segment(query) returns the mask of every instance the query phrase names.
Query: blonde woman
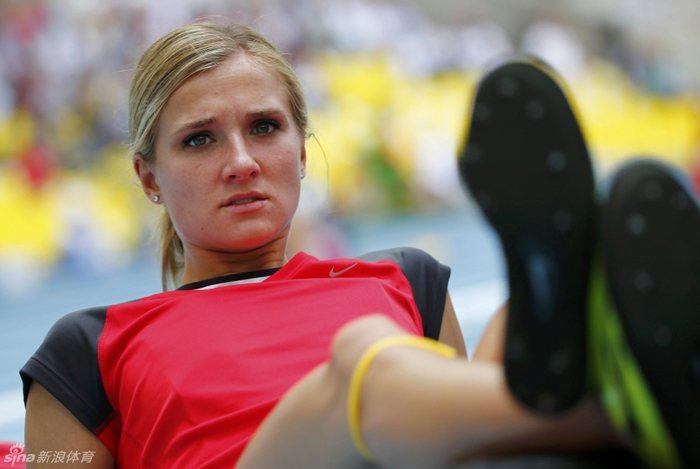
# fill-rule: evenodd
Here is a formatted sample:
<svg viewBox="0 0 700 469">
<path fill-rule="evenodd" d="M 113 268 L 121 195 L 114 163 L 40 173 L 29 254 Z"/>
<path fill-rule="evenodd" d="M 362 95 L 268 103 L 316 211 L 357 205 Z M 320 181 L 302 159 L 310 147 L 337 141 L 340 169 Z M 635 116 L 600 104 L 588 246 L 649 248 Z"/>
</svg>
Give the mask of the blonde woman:
<svg viewBox="0 0 700 469">
<path fill-rule="evenodd" d="M 130 128 L 134 167 L 147 198 L 164 206 L 162 236 L 164 292 L 133 302 L 77 312 L 62 318 L 21 372 L 25 386 L 27 453 L 83 451 L 92 455 L 90 467 L 108 468 L 169 467 L 367 467 L 373 460 L 386 467 L 437 467 L 467 459 L 518 451 L 595 448 L 618 440 L 594 399 L 587 398 L 572 411 L 555 418 L 541 418 L 516 402 L 504 380 L 502 358 L 506 309 L 496 316 L 470 363 L 447 291 L 449 269 L 419 250 L 401 248 L 349 259 L 320 260 L 301 253 L 288 260 L 284 252 L 305 171 L 308 122 L 303 92 L 293 71 L 271 44 L 248 27 L 195 24 L 176 29 L 152 45 L 140 60 L 130 88 Z M 53 468 L 82 464 L 67 460 Z"/>
</svg>

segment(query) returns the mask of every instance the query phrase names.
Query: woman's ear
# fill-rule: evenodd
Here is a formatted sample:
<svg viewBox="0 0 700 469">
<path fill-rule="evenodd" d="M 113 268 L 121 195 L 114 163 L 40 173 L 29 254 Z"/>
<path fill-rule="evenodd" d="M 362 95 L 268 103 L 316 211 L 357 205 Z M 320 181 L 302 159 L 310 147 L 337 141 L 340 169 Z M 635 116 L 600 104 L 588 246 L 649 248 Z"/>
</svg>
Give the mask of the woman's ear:
<svg viewBox="0 0 700 469">
<path fill-rule="evenodd" d="M 144 192 L 151 201 L 156 197 L 160 198 L 160 189 L 157 183 L 155 173 L 153 172 L 152 165 L 145 161 L 141 153 L 135 153 L 133 160 L 134 169 L 141 183 Z"/>
<path fill-rule="evenodd" d="M 306 149 L 305 144 L 303 144 L 301 150 L 301 170 L 302 178 L 305 176 L 306 172 Z"/>
</svg>

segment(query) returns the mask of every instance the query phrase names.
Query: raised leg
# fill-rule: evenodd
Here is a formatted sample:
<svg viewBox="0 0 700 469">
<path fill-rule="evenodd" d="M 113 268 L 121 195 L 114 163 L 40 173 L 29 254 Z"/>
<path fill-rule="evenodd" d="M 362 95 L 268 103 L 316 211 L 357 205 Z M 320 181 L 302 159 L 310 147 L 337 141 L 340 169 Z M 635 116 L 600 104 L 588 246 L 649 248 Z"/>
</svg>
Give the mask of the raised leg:
<svg viewBox="0 0 700 469">
<path fill-rule="evenodd" d="M 515 397 L 524 405 L 543 413 L 558 413 L 569 409 L 584 396 L 586 377 L 586 318 L 589 269 L 594 237 L 593 173 L 585 143 L 571 106 L 555 73 L 542 64 L 529 58 L 503 64 L 490 71 L 480 83 L 475 95 L 466 143 L 459 162 L 460 174 L 483 213 L 500 238 L 507 263 L 510 294 L 504 358 L 507 383 Z"/>
<path fill-rule="evenodd" d="M 637 161 L 624 167 L 615 175 L 601 204 L 600 225 L 603 255 L 593 280 L 591 318 L 591 353 L 592 375 L 611 420 L 650 466 L 666 468 L 700 466 L 700 206 L 684 176 L 657 162 Z"/>
</svg>

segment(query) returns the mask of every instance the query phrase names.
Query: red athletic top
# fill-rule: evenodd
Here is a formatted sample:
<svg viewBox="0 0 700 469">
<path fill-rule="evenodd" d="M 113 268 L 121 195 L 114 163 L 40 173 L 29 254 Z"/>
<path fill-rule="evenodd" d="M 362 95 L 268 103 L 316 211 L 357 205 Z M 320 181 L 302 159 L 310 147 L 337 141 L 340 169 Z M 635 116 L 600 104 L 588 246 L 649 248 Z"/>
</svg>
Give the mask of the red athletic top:
<svg viewBox="0 0 700 469">
<path fill-rule="evenodd" d="M 115 457 L 118 467 L 216 468 L 233 467 L 254 432 L 284 393 L 298 380 L 327 359 L 333 336 L 344 323 L 376 311 L 387 315 L 412 334 L 423 335 L 424 325 L 436 339 L 444 307 L 449 270 L 421 251 L 406 249 L 371 254 L 368 259 L 340 259 L 321 261 L 301 252 L 280 269 L 240 274 L 189 285 L 132 302 L 81 311 L 65 316 L 52 328 L 44 342 L 20 372 L 25 386 L 25 398 L 32 380 L 37 380 L 99 437 Z"/>
</svg>

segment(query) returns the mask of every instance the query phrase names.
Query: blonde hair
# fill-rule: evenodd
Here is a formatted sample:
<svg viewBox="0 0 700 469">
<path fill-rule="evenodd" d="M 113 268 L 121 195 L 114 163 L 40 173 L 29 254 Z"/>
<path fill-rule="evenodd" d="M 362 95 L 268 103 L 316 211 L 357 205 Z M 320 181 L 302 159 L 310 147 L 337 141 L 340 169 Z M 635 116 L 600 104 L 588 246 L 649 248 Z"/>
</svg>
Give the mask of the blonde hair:
<svg viewBox="0 0 700 469">
<path fill-rule="evenodd" d="M 288 91 L 294 122 L 302 137 L 307 138 L 308 116 L 305 97 L 300 83 L 294 71 L 275 46 L 252 28 L 241 24 L 221 25 L 211 23 L 194 23 L 177 28 L 151 45 L 142 56 L 136 68 L 129 90 L 129 112 L 130 150 L 133 155 L 140 154 L 143 160 L 150 163 L 156 160 L 155 143 L 159 117 L 169 97 L 187 80 L 194 75 L 217 67 L 236 54 L 245 54 L 277 75 Z M 164 210 L 160 225 L 161 268 L 163 289 L 167 290 L 169 285 L 179 286 L 184 264 L 184 251 L 183 244 L 176 231 L 168 212 Z"/>
</svg>

